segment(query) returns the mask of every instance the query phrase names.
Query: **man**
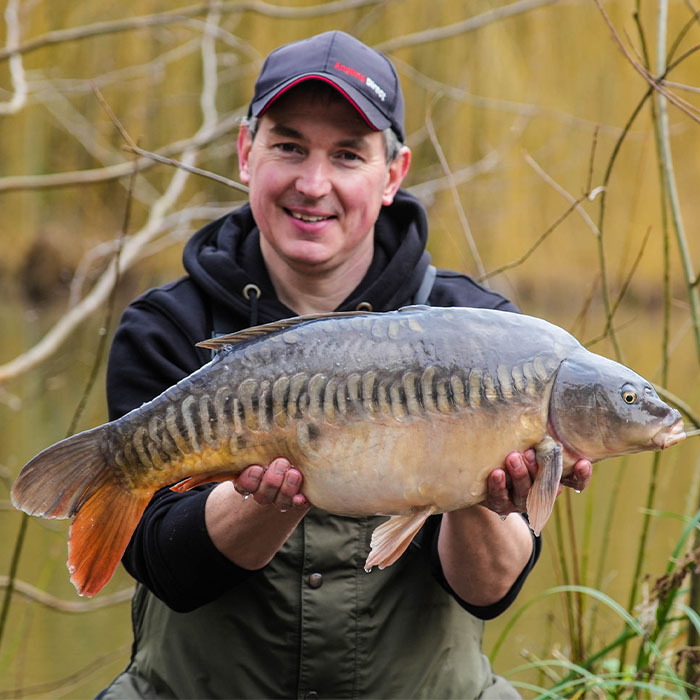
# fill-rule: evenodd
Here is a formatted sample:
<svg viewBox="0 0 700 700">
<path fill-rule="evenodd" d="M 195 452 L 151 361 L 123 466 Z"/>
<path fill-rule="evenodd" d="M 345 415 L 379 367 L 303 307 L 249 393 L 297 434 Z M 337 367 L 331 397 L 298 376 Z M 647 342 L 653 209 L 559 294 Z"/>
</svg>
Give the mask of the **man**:
<svg viewBox="0 0 700 700">
<path fill-rule="evenodd" d="M 139 583 L 133 605 L 135 641 L 130 667 L 104 692 L 104 697 L 384 697 L 519 697 L 511 686 L 493 674 L 480 648 L 483 621 L 500 613 L 513 601 L 537 557 L 540 547 L 521 514 L 536 469 L 530 452 L 509 455 L 503 468 L 491 473 L 486 504 L 430 518 L 405 554 L 393 566 L 366 574 L 362 567 L 378 517 L 355 519 L 330 515 L 313 508 L 303 494 L 303 474 L 281 456 L 269 465 L 252 465 L 233 483 L 206 485 L 180 495 L 165 489 L 154 495 L 123 560 Z M 250 187 L 250 203 L 200 230 L 186 246 L 183 260 L 189 276 L 137 299 L 125 313 L 114 340 L 108 372 L 108 402 L 113 419 L 163 391 L 210 358 L 194 344 L 205 337 L 299 314 L 360 309 L 386 311 L 417 301 L 439 306 L 474 306 L 515 311 L 513 304 L 459 274 L 441 270 L 433 280 L 426 250 L 427 224 L 421 204 L 399 188 L 410 165 L 410 150 L 403 145 L 403 99 L 395 70 L 386 58 L 342 32 L 329 32 L 278 49 L 265 60 L 238 143 L 240 177 Z M 572 485 L 583 489 L 591 473 L 589 462 L 578 463 Z"/>
</svg>

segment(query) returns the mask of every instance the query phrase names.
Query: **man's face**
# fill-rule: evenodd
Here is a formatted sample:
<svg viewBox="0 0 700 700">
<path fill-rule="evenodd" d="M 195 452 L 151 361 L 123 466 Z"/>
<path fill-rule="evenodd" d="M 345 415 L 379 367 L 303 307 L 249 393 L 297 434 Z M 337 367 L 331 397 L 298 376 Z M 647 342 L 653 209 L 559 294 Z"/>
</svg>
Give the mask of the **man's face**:
<svg viewBox="0 0 700 700">
<path fill-rule="evenodd" d="M 407 170 L 410 158 L 408 149 L 392 165 L 386 163 L 384 138 L 380 132 L 372 131 L 346 99 L 328 99 L 323 93 L 315 97 L 301 86 L 279 99 L 261 118 L 255 139 L 243 127 L 239 136 L 240 179 L 250 187 L 249 197 L 254 217 L 261 233 L 261 246 L 268 265 L 288 265 L 300 273 L 316 275 L 357 265 L 368 265 L 372 258 L 374 225 L 382 205 L 390 204 Z"/>
</svg>

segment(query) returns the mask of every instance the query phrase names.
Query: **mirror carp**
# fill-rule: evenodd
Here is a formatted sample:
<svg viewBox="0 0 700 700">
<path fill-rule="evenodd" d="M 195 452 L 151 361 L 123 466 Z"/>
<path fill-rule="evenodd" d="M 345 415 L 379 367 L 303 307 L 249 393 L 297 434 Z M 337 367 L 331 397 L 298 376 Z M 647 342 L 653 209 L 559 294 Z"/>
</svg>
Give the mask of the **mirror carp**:
<svg viewBox="0 0 700 700">
<path fill-rule="evenodd" d="M 664 404 L 648 381 L 623 365 L 586 350 L 572 335 L 545 320 L 503 311 L 412 306 L 388 313 L 350 312 L 300 317 L 256 327 L 199 344 L 218 351 L 212 361 L 147 403 L 112 422 L 75 435 L 45 449 L 24 467 L 10 491 L 15 506 L 30 514 L 50 518 L 75 517 L 70 529 L 68 567 L 79 594 L 94 596 L 111 577 L 153 492 L 167 485 L 182 491 L 202 483 L 234 479 L 250 464 L 268 465 L 277 456 L 287 457 L 303 474 L 303 492 L 314 506 L 332 513 L 351 516 L 382 514 L 392 516 L 374 531 L 365 569 L 395 563 L 429 515 L 480 503 L 486 495 L 486 478 L 513 451 L 534 447 L 539 470 L 526 504 L 531 528 L 539 534 L 552 510 L 561 476 L 569 474 L 578 458 L 599 459 L 667 447 L 685 438 L 680 412 Z"/>
</svg>

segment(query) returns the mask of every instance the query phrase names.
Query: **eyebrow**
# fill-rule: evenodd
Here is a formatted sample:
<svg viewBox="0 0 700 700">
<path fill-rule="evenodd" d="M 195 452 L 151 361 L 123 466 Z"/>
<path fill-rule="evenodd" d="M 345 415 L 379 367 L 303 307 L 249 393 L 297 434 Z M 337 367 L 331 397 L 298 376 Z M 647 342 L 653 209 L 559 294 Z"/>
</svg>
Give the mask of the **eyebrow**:
<svg viewBox="0 0 700 700">
<path fill-rule="evenodd" d="M 301 140 L 305 139 L 304 135 L 296 129 L 286 125 L 277 123 L 270 127 L 270 132 L 276 135 Z M 358 150 L 367 148 L 367 138 L 364 136 L 349 136 L 337 142 L 337 147 L 349 148 Z"/>
</svg>

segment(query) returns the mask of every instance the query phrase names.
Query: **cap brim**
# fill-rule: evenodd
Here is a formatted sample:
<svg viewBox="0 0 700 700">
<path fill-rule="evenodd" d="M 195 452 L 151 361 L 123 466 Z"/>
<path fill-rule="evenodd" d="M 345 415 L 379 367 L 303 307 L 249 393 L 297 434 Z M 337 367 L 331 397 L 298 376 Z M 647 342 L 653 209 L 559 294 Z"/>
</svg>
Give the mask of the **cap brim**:
<svg viewBox="0 0 700 700">
<path fill-rule="evenodd" d="M 311 80 L 320 80 L 329 84 L 345 97 L 357 111 L 370 128 L 376 131 L 381 131 L 393 126 L 390 120 L 368 99 L 352 85 L 338 77 L 319 72 L 296 76 L 277 86 L 263 96 L 252 102 L 250 106 L 250 115 L 257 117 L 262 116 L 272 105 L 278 99 L 287 92 L 301 83 Z"/>
</svg>

